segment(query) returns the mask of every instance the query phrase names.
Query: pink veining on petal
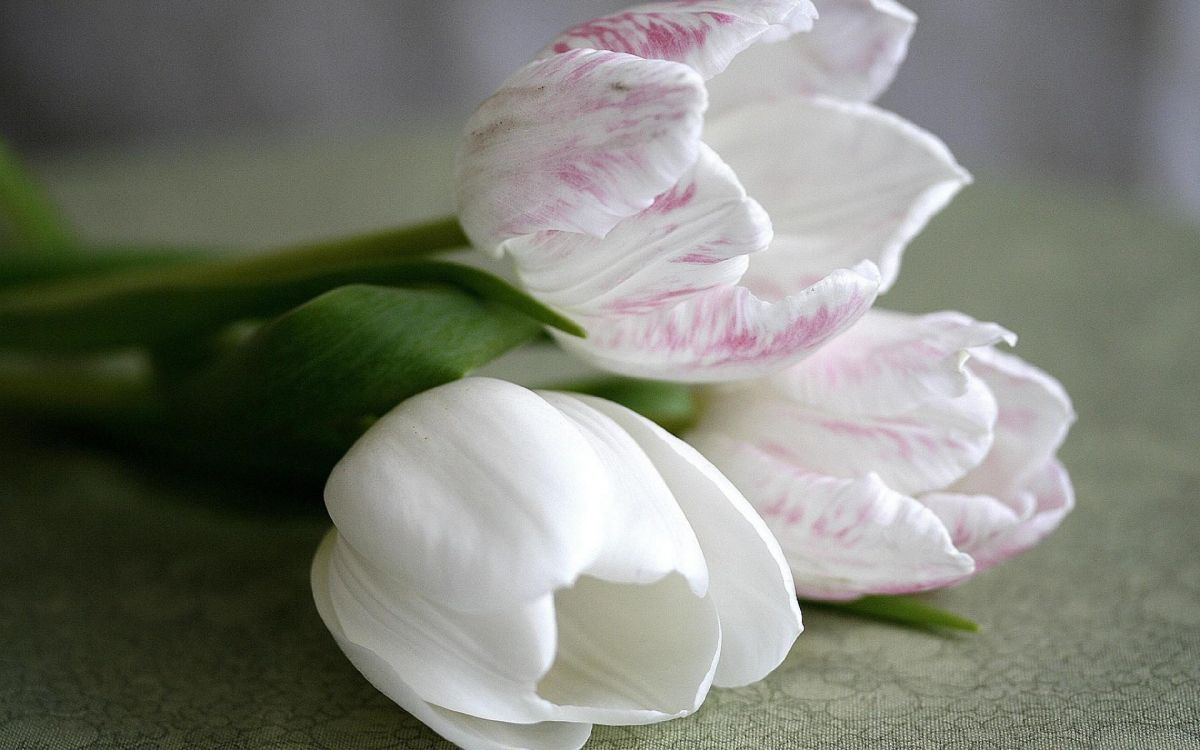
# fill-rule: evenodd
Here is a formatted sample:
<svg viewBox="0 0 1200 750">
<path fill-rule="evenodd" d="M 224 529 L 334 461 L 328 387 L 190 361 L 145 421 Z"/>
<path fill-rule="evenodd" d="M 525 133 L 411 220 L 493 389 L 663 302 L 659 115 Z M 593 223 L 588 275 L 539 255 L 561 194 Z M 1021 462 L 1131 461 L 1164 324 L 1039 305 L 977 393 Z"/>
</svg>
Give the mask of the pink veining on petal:
<svg viewBox="0 0 1200 750">
<path fill-rule="evenodd" d="M 698 381 L 746 377 L 799 359 L 860 317 L 874 300 L 872 281 L 852 272 L 841 272 L 829 280 L 832 285 L 820 285 L 775 304 L 763 302 L 742 287 L 722 286 L 685 300 L 675 307 L 643 314 L 582 321 L 590 333 L 584 347 L 560 338 L 565 345 L 611 369 L 631 375 L 653 377 L 653 373 L 665 368 L 675 379 Z M 626 353 L 643 353 L 635 358 Z"/>
<path fill-rule="evenodd" d="M 501 242 L 549 229 L 602 236 L 621 220 L 647 208 L 658 194 L 669 189 L 695 160 L 705 98 L 702 81 L 695 71 L 678 63 L 640 59 L 604 51 L 576 50 L 535 61 L 516 72 L 472 117 L 460 149 L 456 171 L 460 218 L 473 243 L 490 252 L 502 252 Z"/>
<path fill-rule="evenodd" d="M 842 420 L 829 419 L 820 421 L 820 425 L 831 432 L 872 440 L 879 438 L 885 439 L 894 446 L 899 457 L 903 460 L 911 460 L 914 456 L 913 450 L 906 436 L 895 430 L 879 425 L 868 425 Z M 914 435 L 919 441 L 923 438 L 929 440 L 928 436 Z"/>
<path fill-rule="evenodd" d="M 685 186 L 678 184 L 656 198 L 648 211 L 661 214 L 667 214 L 688 206 L 696 196 L 698 187 L 695 181 L 691 181 Z"/>
<path fill-rule="evenodd" d="M 648 58 L 678 60 L 706 42 L 710 27 L 703 23 L 690 27 L 660 12 L 644 12 L 626 11 L 614 15 L 589 21 L 567 30 L 562 36 L 576 40 L 576 46 L 585 46 L 632 54 Z M 728 14 L 710 13 L 698 13 L 693 17 L 699 20 L 709 18 L 718 25 L 728 25 L 733 20 Z M 571 46 L 561 40 L 553 48 L 560 53 Z"/>
<path fill-rule="evenodd" d="M 602 49 L 652 59 L 668 60 L 688 64 L 707 79 L 723 70 L 736 55 L 772 29 L 798 31 L 811 24 L 794 25 L 788 19 L 798 16 L 809 20 L 816 15 L 812 6 L 799 0 L 679 0 L 651 3 L 583 23 L 566 30 L 542 52 L 542 56 L 561 54 L 575 48 Z"/>
</svg>

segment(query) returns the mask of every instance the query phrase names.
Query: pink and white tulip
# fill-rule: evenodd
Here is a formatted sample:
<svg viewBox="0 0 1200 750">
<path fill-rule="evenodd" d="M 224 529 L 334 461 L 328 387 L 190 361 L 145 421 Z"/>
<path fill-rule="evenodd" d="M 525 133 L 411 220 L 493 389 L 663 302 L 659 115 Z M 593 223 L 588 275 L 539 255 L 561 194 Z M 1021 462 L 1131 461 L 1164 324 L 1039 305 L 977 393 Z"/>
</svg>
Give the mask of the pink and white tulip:
<svg viewBox="0 0 1200 750">
<path fill-rule="evenodd" d="M 647 724 L 686 715 L 697 709 L 712 686 L 740 686 L 759 680 L 781 663 L 802 628 L 794 588 L 780 549 L 759 517 L 733 486 L 693 448 L 626 408 L 595 398 L 527 389 L 495 379 L 468 378 L 427 391 L 405 401 L 371 427 L 335 468 L 326 487 L 326 504 L 335 525 L 315 555 L 311 584 L 320 615 L 349 659 L 379 690 L 455 744 L 467 749 L 494 750 L 580 748 L 595 724 Z"/>
<path fill-rule="evenodd" d="M 477 248 L 513 260 L 519 281 L 530 293 L 583 324 L 588 338 L 557 337 L 564 346 L 605 369 L 628 375 L 697 382 L 746 378 L 777 370 L 805 356 L 857 320 L 895 279 L 903 246 L 969 179 L 938 139 L 869 103 L 889 82 L 905 51 L 914 18 L 891 0 L 840 0 L 813 5 L 805 0 L 681 0 L 647 4 L 570 29 L 548 46 L 541 57 L 518 71 L 470 119 L 457 166 L 457 199 L 463 227 Z"/>
<path fill-rule="evenodd" d="M 1016 341 L 1005 329 L 955 313 L 912 316 L 875 310 L 820 351 L 790 369 L 758 381 L 708 388 L 700 423 L 685 436 L 735 483 L 760 513 L 783 547 L 802 597 L 848 599 L 868 594 L 915 592 L 953 584 L 1030 548 L 1053 530 L 1073 506 L 1073 491 L 1068 475 L 1055 456 L 1074 417 L 1069 398 L 1057 380 L 1020 359 L 991 348 L 998 341 Z"/>
</svg>

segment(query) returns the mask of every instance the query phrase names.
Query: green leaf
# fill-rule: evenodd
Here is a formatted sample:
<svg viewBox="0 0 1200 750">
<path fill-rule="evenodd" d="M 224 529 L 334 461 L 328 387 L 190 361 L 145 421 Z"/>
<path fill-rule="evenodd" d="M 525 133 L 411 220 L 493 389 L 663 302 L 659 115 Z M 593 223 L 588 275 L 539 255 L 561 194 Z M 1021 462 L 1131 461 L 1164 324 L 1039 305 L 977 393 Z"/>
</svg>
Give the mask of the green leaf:
<svg viewBox="0 0 1200 750">
<path fill-rule="evenodd" d="M 693 388 L 686 384 L 616 377 L 603 377 L 591 380 L 570 382 L 550 387 L 553 389 L 588 394 L 621 404 L 657 423 L 669 431 L 678 434 L 692 425 L 695 421 L 697 405 Z"/>
<path fill-rule="evenodd" d="M 370 422 L 413 394 L 461 377 L 509 349 L 541 334 L 538 323 L 512 308 L 450 288 L 406 289 L 353 285 L 332 290 L 270 322 L 205 371 L 177 385 L 169 396 L 203 451 L 218 451 L 243 465 L 275 466 L 285 472 L 323 476 Z"/>
<path fill-rule="evenodd" d="M 850 602 L 836 602 L 801 600 L 802 606 L 839 612 L 904 625 L 929 629 L 949 629 L 970 632 L 978 632 L 979 626 L 974 622 L 961 616 L 933 606 L 913 597 L 877 595 L 879 596 L 866 596 Z"/>
<path fill-rule="evenodd" d="M 9 232 L 16 240 L 15 246 L 28 248 L 31 253 L 58 252 L 71 248 L 73 239 L 62 217 L 34 179 L 21 165 L 16 154 L 0 139 L 0 223 L 7 225 Z"/>
<path fill-rule="evenodd" d="M 349 284 L 416 286 L 452 286 L 484 299 L 501 303 L 542 323 L 579 336 L 583 330 L 569 320 L 491 274 L 460 264 L 427 260 L 368 260 L 332 265 L 281 269 L 273 265 L 231 264 L 220 261 L 186 268 L 147 269 L 97 278 L 21 287 L 0 293 L 0 347 L 37 351 L 91 351 L 132 346 L 153 346 L 180 339 L 191 340 L 214 333 L 228 323 L 251 318 L 270 318 L 330 289 Z"/>
</svg>

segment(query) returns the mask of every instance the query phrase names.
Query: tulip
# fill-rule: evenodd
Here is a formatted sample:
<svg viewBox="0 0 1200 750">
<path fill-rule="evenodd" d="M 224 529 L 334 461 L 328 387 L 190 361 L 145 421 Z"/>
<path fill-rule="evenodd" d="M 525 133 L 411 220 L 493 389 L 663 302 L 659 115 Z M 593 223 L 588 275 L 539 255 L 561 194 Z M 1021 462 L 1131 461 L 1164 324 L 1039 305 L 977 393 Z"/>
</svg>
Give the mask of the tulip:
<svg viewBox="0 0 1200 750">
<path fill-rule="evenodd" d="M 426 391 L 404 402 L 372 426 L 334 469 L 326 487 L 326 504 L 335 525 L 319 547 L 312 568 L 312 587 L 320 615 L 349 659 L 379 690 L 448 739 L 465 748 L 577 748 L 587 740 L 592 724 L 644 724 L 682 716 L 697 710 L 711 686 L 739 686 L 759 680 L 781 663 L 801 629 L 794 589 L 779 547 L 744 498 L 694 449 L 633 412 L 601 399 L 527 389 L 497 379 L 469 378 Z"/>
<path fill-rule="evenodd" d="M 1005 329 L 955 313 L 914 316 L 874 310 L 846 333 L 804 362 L 769 378 L 707 390 L 701 420 L 685 437 L 726 474 L 760 512 L 785 551 L 800 596 L 838 600 L 869 594 L 909 593 L 953 584 L 1028 549 L 1052 531 L 1074 505 L 1071 480 L 1055 455 L 1074 416 L 1069 398 L 1057 380 L 1018 358 L 995 350 L 992 344 L 1016 339 Z"/>
<path fill-rule="evenodd" d="M 459 217 L 473 244 L 496 257 L 511 257 L 520 284 L 535 297 L 583 325 L 587 339 L 555 335 L 563 346 L 604 369 L 628 375 L 691 382 L 706 382 L 758 376 L 794 363 L 852 324 L 894 280 L 904 246 L 969 178 L 938 139 L 868 102 L 887 85 L 904 53 L 914 18 L 891 0 L 840 0 L 815 6 L 802 0 L 709 1 L 650 3 L 570 29 L 506 81 L 472 116 L 459 153 L 456 182 Z"/>
</svg>

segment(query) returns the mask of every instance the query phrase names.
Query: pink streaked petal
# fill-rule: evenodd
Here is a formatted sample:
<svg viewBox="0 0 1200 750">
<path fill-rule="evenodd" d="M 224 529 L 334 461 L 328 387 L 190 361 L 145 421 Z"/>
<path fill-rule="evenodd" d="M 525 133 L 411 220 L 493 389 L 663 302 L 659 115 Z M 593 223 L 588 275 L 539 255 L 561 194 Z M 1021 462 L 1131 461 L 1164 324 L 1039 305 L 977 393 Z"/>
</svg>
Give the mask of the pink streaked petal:
<svg viewBox="0 0 1200 750">
<path fill-rule="evenodd" d="M 816 473 L 849 479 L 876 472 L 895 491 L 912 494 L 943 488 L 980 463 L 991 446 L 996 407 L 989 391 L 976 379 L 972 379 L 965 394 L 957 398 L 933 400 L 904 413 L 886 416 L 839 413 L 836 403 L 811 405 L 787 399 L 767 388 L 725 388 L 706 400 L 706 408 L 696 429 L 717 432 L 754 445 L 790 464 Z"/>
<path fill-rule="evenodd" d="M 961 397 L 968 390 L 969 376 L 966 370 L 967 349 L 989 345 L 1002 341 L 1015 343 L 1015 335 L 998 325 L 976 321 L 960 313 L 948 311 L 918 316 L 874 308 L 854 325 L 804 361 L 772 377 L 772 386 L 792 400 L 827 409 L 833 408 L 840 413 L 884 416 L 902 413 L 930 400 Z"/>
<path fill-rule="evenodd" d="M 709 147 L 701 145 L 699 159 L 673 188 L 659 196 L 648 209 L 621 222 L 603 239 L 568 232 L 545 232 L 511 240 L 507 247 L 517 266 L 521 286 L 543 302 L 555 306 L 570 316 L 643 313 L 674 305 L 688 297 L 713 288 L 735 284 L 748 266 L 747 254 L 766 248 L 772 233 L 769 219 L 758 204 L 748 198 L 734 174 Z"/>
<path fill-rule="evenodd" d="M 868 263 L 857 268 L 839 270 L 797 294 L 775 303 L 765 302 L 743 287 L 719 287 L 692 297 L 673 307 L 647 314 L 578 319 L 588 332 L 586 339 L 554 334 L 561 345 L 601 368 L 624 375 L 688 382 L 709 382 L 761 376 L 794 363 L 852 324 L 869 308 L 875 296 L 878 279 L 873 265 Z"/>
<path fill-rule="evenodd" d="M 457 205 L 464 230 L 478 248 L 499 255 L 505 240 L 541 231 L 560 230 L 603 236 L 622 219 L 648 208 L 657 196 L 673 186 L 697 158 L 698 140 L 706 98 L 702 79 L 685 65 L 602 51 L 580 50 L 536 61 L 518 70 L 470 118 L 456 164 Z"/>
<path fill-rule="evenodd" d="M 959 498 L 962 504 L 982 498 L 990 501 L 986 509 L 974 502 L 967 508 L 957 511 L 964 521 L 973 527 L 974 535 L 963 548 L 975 558 L 979 569 L 984 570 L 1028 550 L 1054 531 L 1074 506 L 1074 490 L 1068 473 L 1057 460 L 1051 459 L 1031 476 L 1027 485 L 1015 493 L 1021 496 L 998 500 L 989 496 L 943 495 L 938 497 L 926 496 L 921 499 L 943 518 L 951 529 L 955 529 L 952 505 L 946 498 Z M 1026 509 L 1024 515 L 1013 511 L 1014 507 Z"/>
<path fill-rule="evenodd" d="M 723 71 L 735 56 L 765 34 L 778 35 L 780 29 L 795 31 L 811 28 L 816 11 L 808 0 L 680 0 L 639 5 L 619 13 L 595 19 L 567 30 L 542 52 L 543 56 L 563 53 L 575 48 L 600 49 L 626 53 L 649 59 L 671 60 L 691 66 L 707 79 Z"/>
<path fill-rule="evenodd" d="M 977 564 L 977 569 L 982 569 L 981 553 L 985 553 L 998 537 L 1011 533 L 1020 524 L 1020 517 L 1008 505 L 989 495 L 972 495 L 948 492 L 933 492 L 920 495 L 918 499 L 939 517 L 950 533 L 952 541 L 957 548 L 973 556 Z"/>
<path fill-rule="evenodd" d="M 982 464 L 959 482 L 953 489 L 960 492 L 989 494 L 1018 501 L 1020 489 L 1051 459 L 1063 441 L 1075 417 L 1071 401 L 1060 383 L 1048 374 L 1013 355 L 985 348 L 973 351 L 966 367 L 986 383 L 996 397 L 998 408 L 995 444 Z"/>
<path fill-rule="evenodd" d="M 914 499 L 890 489 L 874 474 L 854 479 L 836 478 L 805 471 L 770 453 L 720 435 L 692 433 L 686 436 L 745 494 L 779 542 L 794 575 L 797 592 L 804 597 L 844 600 L 868 594 L 908 593 L 945 586 L 969 576 L 975 567 L 971 558 L 955 548 L 945 527 L 935 514 Z"/>
<path fill-rule="evenodd" d="M 865 258 L 879 265 L 885 291 L 896 279 L 904 247 L 970 178 L 939 139 L 896 116 L 868 104 L 796 97 L 750 105 L 712 120 L 705 130 L 705 139 L 735 171 L 751 196 L 762 203 L 770 215 L 776 235 L 770 249 L 752 259 L 744 284 L 769 299 L 836 268 L 850 267 Z"/>
</svg>

